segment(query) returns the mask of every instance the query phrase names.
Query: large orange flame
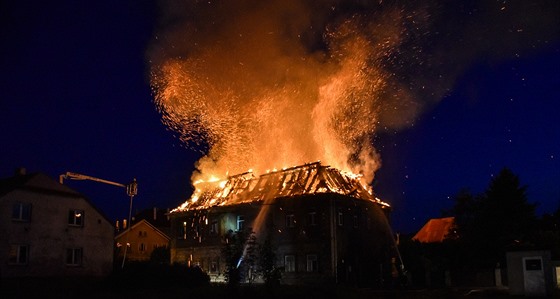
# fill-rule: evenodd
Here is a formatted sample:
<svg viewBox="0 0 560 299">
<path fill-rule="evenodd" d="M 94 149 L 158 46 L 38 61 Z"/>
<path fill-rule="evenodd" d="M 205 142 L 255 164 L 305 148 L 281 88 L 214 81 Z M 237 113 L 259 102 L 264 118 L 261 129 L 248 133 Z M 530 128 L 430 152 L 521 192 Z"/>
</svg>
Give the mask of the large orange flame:
<svg viewBox="0 0 560 299">
<path fill-rule="evenodd" d="M 163 116 L 164 123 L 177 132 L 186 143 L 196 145 L 203 141 L 208 145 L 208 152 L 197 163 L 193 181 L 201 180 L 208 181 L 212 176 L 224 178 L 230 173 L 241 173 L 251 168 L 258 174 L 275 167 L 279 169 L 312 161 L 321 160 L 340 170 L 360 174 L 370 183 L 381 161 L 372 144 L 372 136 L 379 124 L 378 116 L 381 109 L 388 109 L 381 104 L 389 86 L 400 103 L 406 103 L 410 96 L 392 77 L 383 66 L 402 42 L 404 17 L 398 9 L 376 16 L 376 22 L 372 23 L 364 16 L 354 15 L 324 25 L 324 31 L 319 40 L 308 42 L 315 22 L 312 15 L 305 15 L 311 9 L 298 1 L 273 1 L 266 5 L 230 4 L 226 1 L 211 9 L 194 6 L 201 14 L 199 18 L 214 18 L 218 15 L 224 18 L 219 21 L 198 23 L 196 17 L 164 36 L 178 43 L 173 45 L 162 41 L 163 48 L 176 47 L 178 52 L 172 56 L 166 55 L 153 61 L 152 82 L 156 96 L 155 101 Z M 399 113 L 413 113 L 415 106 L 409 105 Z"/>
</svg>

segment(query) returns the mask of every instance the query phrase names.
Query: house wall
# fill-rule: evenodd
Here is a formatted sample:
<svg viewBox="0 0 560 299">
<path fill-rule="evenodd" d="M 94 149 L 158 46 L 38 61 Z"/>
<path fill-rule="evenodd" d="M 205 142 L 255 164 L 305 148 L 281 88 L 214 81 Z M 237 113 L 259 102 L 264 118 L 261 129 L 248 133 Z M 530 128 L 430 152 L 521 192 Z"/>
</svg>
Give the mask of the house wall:
<svg viewBox="0 0 560 299">
<path fill-rule="evenodd" d="M 43 192 L 39 193 L 32 191 L 16 190 L 5 195 L 0 201 L 0 276 L 5 277 L 34 276 L 46 276 L 105 275 L 111 272 L 112 267 L 113 253 L 112 249 L 113 231 L 112 225 L 83 198 L 77 197 L 73 194 L 58 192 Z M 22 265 L 9 264 L 10 246 L 14 244 L 28 245 L 29 250 L 27 263 Z M 30 222 L 12 220 L 12 207 L 17 201 L 32 204 L 31 217 Z M 68 248 L 82 248 L 82 256 L 80 265 L 68 265 L 66 257 Z M 82 226 L 73 226 L 68 224 L 68 215 L 71 208 L 84 211 Z"/>
<path fill-rule="evenodd" d="M 127 250 L 127 261 L 149 261 L 153 250 L 158 247 L 169 247 L 169 240 L 159 232 L 149 225 L 144 220 L 137 225 L 133 225 L 129 231 L 119 235 L 115 239 L 115 243 L 117 247 L 117 255 L 121 262 L 124 255 L 124 247 L 126 243 L 130 243 L 130 246 Z"/>
<path fill-rule="evenodd" d="M 225 263 L 220 254 L 227 233 L 235 232 L 237 216 L 244 216 L 245 226 L 251 231 L 256 232 L 257 242 L 262 244 L 266 238 L 270 238 L 276 255 L 277 267 L 283 268 L 282 283 L 293 284 L 345 283 L 359 285 L 377 285 L 384 276 L 390 276 L 391 268 L 390 260 L 394 253 L 393 241 L 385 214 L 380 207 L 372 202 L 334 194 L 320 194 L 276 199 L 267 205 L 255 203 L 216 207 L 209 210 L 197 210 L 171 214 L 171 253 L 173 262 L 196 264 L 211 275 L 216 274 L 214 281 L 220 279 L 225 271 Z M 218 261 L 219 265 L 218 273 L 211 273 L 211 261 Z M 210 225 L 214 222 L 219 223 L 219 232 L 213 232 Z M 294 260 L 294 268 L 286 265 L 287 260 Z M 259 218 L 261 207 L 263 211 Z"/>
</svg>

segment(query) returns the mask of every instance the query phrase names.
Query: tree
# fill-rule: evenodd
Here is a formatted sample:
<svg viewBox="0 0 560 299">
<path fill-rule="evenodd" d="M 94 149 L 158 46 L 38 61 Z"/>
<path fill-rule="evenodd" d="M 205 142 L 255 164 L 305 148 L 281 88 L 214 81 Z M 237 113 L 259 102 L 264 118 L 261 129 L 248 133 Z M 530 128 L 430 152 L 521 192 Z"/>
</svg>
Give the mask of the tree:
<svg viewBox="0 0 560 299">
<path fill-rule="evenodd" d="M 262 275 L 266 285 L 269 286 L 275 285 L 279 283 L 281 276 L 280 270 L 276 266 L 276 258 L 275 251 L 271 242 L 270 238 L 266 238 L 263 244 L 259 249 L 259 257 L 258 261 L 260 272 Z"/>
<path fill-rule="evenodd" d="M 494 266 L 505 261 L 505 252 L 517 248 L 530 248 L 532 241 L 531 235 L 536 227 L 535 205 L 527 202 L 526 187 L 521 185 L 517 176 L 505 167 L 490 183 L 486 191 L 478 196 L 474 196 L 467 192 L 462 192 L 455 197 L 455 205 L 452 210 L 455 217 L 456 234 L 452 235 L 460 246 L 457 248 L 460 252 L 457 257 L 463 261 L 468 261 L 469 265 L 486 268 Z"/>
<path fill-rule="evenodd" d="M 241 281 L 247 279 L 252 282 L 252 275 L 255 270 L 256 258 L 256 247 L 257 247 L 255 234 L 253 232 L 249 233 L 246 231 L 239 231 L 237 232 L 228 234 L 225 238 L 225 242 L 222 248 L 222 254 L 224 257 L 226 265 L 226 273 L 225 273 L 227 282 L 232 286 L 236 285 Z"/>
<path fill-rule="evenodd" d="M 155 265 L 169 265 L 170 263 L 170 251 L 168 247 L 156 247 L 152 252 L 150 256 L 150 263 L 154 264 Z"/>
</svg>

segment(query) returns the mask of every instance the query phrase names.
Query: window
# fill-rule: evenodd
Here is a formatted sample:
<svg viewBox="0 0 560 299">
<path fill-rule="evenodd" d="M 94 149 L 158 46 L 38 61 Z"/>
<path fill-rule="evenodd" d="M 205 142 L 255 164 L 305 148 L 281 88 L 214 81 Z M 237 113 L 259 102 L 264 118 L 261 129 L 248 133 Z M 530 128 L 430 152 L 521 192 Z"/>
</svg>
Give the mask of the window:
<svg viewBox="0 0 560 299">
<path fill-rule="evenodd" d="M 80 266 L 82 263 L 82 248 L 68 248 L 70 249 L 66 249 L 66 265 L 71 266 Z"/>
<path fill-rule="evenodd" d="M 244 228 L 244 224 L 245 220 L 244 216 L 240 215 L 241 216 L 237 216 L 237 231 L 242 231 Z"/>
<path fill-rule="evenodd" d="M 312 212 L 308 213 L 308 224 L 309 226 L 313 226 L 317 225 L 316 214 L 316 212 Z"/>
<path fill-rule="evenodd" d="M 29 253 L 29 246 L 27 245 L 11 245 L 10 248 L 8 263 L 10 264 L 19 265 L 25 265 L 28 263 Z"/>
<path fill-rule="evenodd" d="M 84 211 L 82 210 L 70 210 L 68 216 L 68 224 L 72 226 L 83 226 L 84 216 Z"/>
<path fill-rule="evenodd" d="M 287 272 L 294 272 L 296 271 L 295 264 L 295 256 L 293 255 L 286 255 L 284 258 L 284 267 L 285 267 L 284 271 Z"/>
<path fill-rule="evenodd" d="M 317 255 L 313 254 L 309 254 L 311 255 L 307 255 L 307 268 L 306 266 L 307 272 L 317 272 L 318 270 L 318 264 Z"/>
<path fill-rule="evenodd" d="M 146 251 L 146 245 L 144 243 L 140 243 L 139 246 L 139 251 L 142 252 Z"/>
<path fill-rule="evenodd" d="M 358 218 L 357 214 L 356 216 L 355 214 L 353 217 L 353 226 L 354 228 L 358 228 L 359 223 Z"/>
<path fill-rule="evenodd" d="M 343 214 L 342 212 L 338 212 L 338 224 L 339 226 L 343 226 Z"/>
<path fill-rule="evenodd" d="M 182 239 L 186 240 L 187 238 L 187 223 L 188 222 L 184 221 L 182 227 L 181 236 L 182 234 Z"/>
<path fill-rule="evenodd" d="M 367 221 L 366 226 L 367 224 L 367 229 L 370 230 L 371 228 L 371 218 L 369 217 L 367 217 Z"/>
<path fill-rule="evenodd" d="M 31 217 L 31 204 L 27 203 L 24 203 L 18 202 L 13 205 L 12 212 L 12 220 L 21 221 L 30 221 Z"/>
<path fill-rule="evenodd" d="M 214 220 L 214 221 L 211 222 L 210 229 L 210 233 L 213 234 L 217 234 L 219 233 L 218 228 L 218 222 Z"/>
<path fill-rule="evenodd" d="M 210 264 L 209 272 L 212 273 L 217 273 L 218 271 L 218 262 L 214 260 L 215 261 L 211 261 Z"/>
<path fill-rule="evenodd" d="M 290 214 L 286 215 L 286 226 L 287 228 L 291 228 L 295 227 L 296 220 L 295 219 L 295 215 L 293 214 Z"/>
</svg>

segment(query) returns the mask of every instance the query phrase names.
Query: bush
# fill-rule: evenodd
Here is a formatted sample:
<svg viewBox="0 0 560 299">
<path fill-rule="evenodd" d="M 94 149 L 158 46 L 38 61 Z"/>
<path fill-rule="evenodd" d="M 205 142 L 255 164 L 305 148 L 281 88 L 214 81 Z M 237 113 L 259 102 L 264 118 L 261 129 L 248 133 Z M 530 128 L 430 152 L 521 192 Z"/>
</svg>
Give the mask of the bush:
<svg viewBox="0 0 560 299">
<path fill-rule="evenodd" d="M 177 286 L 190 288 L 203 286 L 209 284 L 210 280 L 209 276 L 198 267 L 191 267 L 181 264 L 168 265 L 164 264 L 157 264 L 145 262 L 130 262 L 122 269 L 116 270 L 110 278 L 114 287 L 121 288 L 130 288 L 130 287 L 147 289 L 149 288 L 172 287 L 177 287 Z"/>
</svg>

